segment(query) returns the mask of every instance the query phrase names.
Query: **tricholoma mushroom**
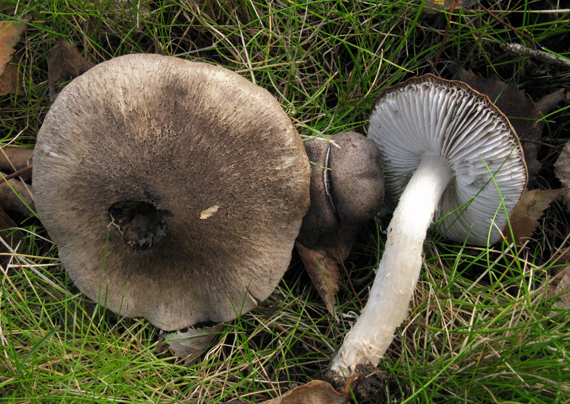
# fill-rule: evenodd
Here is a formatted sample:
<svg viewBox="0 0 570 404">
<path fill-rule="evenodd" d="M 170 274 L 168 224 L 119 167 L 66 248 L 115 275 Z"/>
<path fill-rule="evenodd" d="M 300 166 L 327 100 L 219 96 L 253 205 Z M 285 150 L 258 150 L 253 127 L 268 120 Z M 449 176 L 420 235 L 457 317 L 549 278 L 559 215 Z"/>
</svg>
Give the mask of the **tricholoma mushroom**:
<svg viewBox="0 0 570 404">
<path fill-rule="evenodd" d="M 267 298 L 287 269 L 302 220 L 309 207 L 310 166 L 300 136 L 279 103 L 270 93 L 227 69 L 160 55 L 141 54 L 119 57 L 96 66 L 71 82 L 60 94 L 51 108 L 38 135 L 34 158 L 33 183 L 38 213 L 49 234 L 58 246 L 62 263 L 79 289 L 92 299 L 113 311 L 129 317 L 142 316 L 163 330 L 175 330 L 199 323 L 228 321 Z"/>
<path fill-rule="evenodd" d="M 305 147 L 312 163 L 311 194 L 311 205 L 304 219 L 298 239 L 306 248 L 322 248 L 332 253 L 341 261 L 346 259 L 358 230 L 381 210 L 384 199 L 384 180 L 380 153 L 373 141 L 356 132 L 344 132 L 324 138 L 317 137 Z"/>
<path fill-rule="evenodd" d="M 33 184 L 39 217 L 59 249 L 60 260 L 79 289 L 94 301 L 125 317 L 144 317 L 167 332 L 202 323 L 217 323 L 231 320 L 270 296 L 289 264 L 294 243 L 310 203 L 310 186 L 316 187 L 314 211 L 330 209 L 325 198 L 334 194 L 336 208 L 333 220 L 353 225 L 375 214 L 384 192 L 371 190 L 372 201 L 347 202 L 347 195 L 354 192 L 355 183 L 375 181 L 381 173 L 379 154 L 372 142 L 358 134 L 338 135 L 340 149 L 330 153 L 329 171 L 311 183 L 311 168 L 301 138 L 277 100 L 270 93 L 225 68 L 158 55 L 127 55 L 99 64 L 71 82 L 58 96 L 39 131 L 34 156 Z M 368 148 L 374 168 L 353 151 Z"/>
<path fill-rule="evenodd" d="M 473 244 L 488 245 L 500 240 L 501 232 L 507 223 L 507 216 L 517 204 L 526 184 L 526 170 L 519 141 L 508 120 L 488 99 L 461 82 L 443 80 L 429 74 L 406 82 L 386 90 L 377 100 L 371 114 L 368 135 L 375 142 L 381 153 L 384 165 L 387 198 L 398 204 L 387 230 L 386 247 L 367 303 L 360 317 L 346 338 L 331 367 L 335 374 L 349 376 L 359 364 L 376 366 L 392 341 L 395 330 L 405 318 L 422 264 L 421 252 L 427 230 L 435 216 L 439 231 L 450 239 Z"/>
</svg>

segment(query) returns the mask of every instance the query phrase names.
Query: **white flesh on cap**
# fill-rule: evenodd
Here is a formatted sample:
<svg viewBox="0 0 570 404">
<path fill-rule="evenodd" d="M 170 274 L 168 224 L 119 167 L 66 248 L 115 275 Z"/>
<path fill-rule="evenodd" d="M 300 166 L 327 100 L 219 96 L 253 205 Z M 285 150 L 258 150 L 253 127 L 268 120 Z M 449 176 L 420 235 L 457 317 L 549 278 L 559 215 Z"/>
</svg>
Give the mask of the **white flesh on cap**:
<svg viewBox="0 0 570 404">
<path fill-rule="evenodd" d="M 387 189 L 399 202 L 389 226 L 385 250 L 366 306 L 332 363 L 331 369 L 339 375 L 350 376 L 358 365 L 372 364 L 376 366 L 392 341 L 395 330 L 406 317 L 408 306 L 418 279 L 422 263 L 422 249 L 427 230 L 438 208 L 448 209 L 439 215 L 462 209 L 451 218 L 454 223 L 443 223 L 448 236 L 465 238 L 471 232 L 470 241 L 486 245 L 490 232 L 489 227 L 492 220 L 502 229 L 506 222 L 503 206 L 509 212 L 515 207 L 526 182 L 526 171 L 516 138 L 507 121 L 486 98 L 463 85 L 452 84 L 428 75 L 427 81 L 416 81 L 387 92 L 377 103 L 370 120 L 369 137 L 376 142 L 383 155 L 385 167 Z M 491 234 L 491 243 L 501 234 L 497 231 Z M 494 180 L 501 191 L 499 196 Z M 464 226 L 457 231 L 451 229 Z"/>
</svg>

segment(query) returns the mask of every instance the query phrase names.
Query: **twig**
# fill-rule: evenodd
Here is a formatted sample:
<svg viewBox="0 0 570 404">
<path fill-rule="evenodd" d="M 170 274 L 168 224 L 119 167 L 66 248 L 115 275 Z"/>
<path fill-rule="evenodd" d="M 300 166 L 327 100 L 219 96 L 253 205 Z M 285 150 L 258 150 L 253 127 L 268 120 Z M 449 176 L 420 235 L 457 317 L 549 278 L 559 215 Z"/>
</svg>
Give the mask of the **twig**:
<svg viewBox="0 0 570 404">
<path fill-rule="evenodd" d="M 8 175 L 4 176 L 5 175 L 2 176 L 3 180 L 7 181 L 9 180 L 17 177 L 20 176 L 25 173 L 32 170 L 33 165 L 31 163 L 29 166 L 25 167 L 14 172 Z"/>
<path fill-rule="evenodd" d="M 449 10 L 448 24 L 447 22 L 446 27 L 444 35 L 440 48 L 433 64 L 434 71 L 437 67 L 448 37 L 450 32 L 450 28 L 452 15 L 457 5 L 459 0 L 453 0 Z"/>
<path fill-rule="evenodd" d="M 341 394 L 348 395 L 350 394 L 350 391 L 356 389 L 360 383 L 363 379 L 363 376 L 359 373 L 353 373 L 348 379 L 345 386 L 344 387 L 340 392 Z"/>
<path fill-rule="evenodd" d="M 570 59 L 562 57 L 558 55 L 543 51 L 526 47 L 524 45 L 512 43 L 502 44 L 501 47 L 504 50 L 515 55 L 520 56 L 527 56 L 535 58 L 549 64 L 567 68 L 570 68 Z"/>
</svg>

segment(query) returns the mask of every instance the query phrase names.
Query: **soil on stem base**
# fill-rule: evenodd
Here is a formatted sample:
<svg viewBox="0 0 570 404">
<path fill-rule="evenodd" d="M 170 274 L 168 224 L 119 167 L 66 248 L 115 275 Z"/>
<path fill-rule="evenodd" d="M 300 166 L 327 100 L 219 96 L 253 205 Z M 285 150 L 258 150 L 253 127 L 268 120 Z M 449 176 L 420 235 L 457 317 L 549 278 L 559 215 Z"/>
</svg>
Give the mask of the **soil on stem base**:
<svg viewBox="0 0 570 404">
<path fill-rule="evenodd" d="M 388 376 L 376 367 L 370 364 L 365 365 L 359 364 L 356 368 L 354 375 L 359 375 L 359 378 L 356 380 L 352 377 L 347 381 L 338 377 L 338 373 L 329 370 L 325 376 L 325 380 L 331 384 L 338 392 L 346 388 L 350 388 L 355 399 L 355 402 L 359 404 L 384 404 L 388 403 L 385 386 L 388 380 Z"/>
</svg>

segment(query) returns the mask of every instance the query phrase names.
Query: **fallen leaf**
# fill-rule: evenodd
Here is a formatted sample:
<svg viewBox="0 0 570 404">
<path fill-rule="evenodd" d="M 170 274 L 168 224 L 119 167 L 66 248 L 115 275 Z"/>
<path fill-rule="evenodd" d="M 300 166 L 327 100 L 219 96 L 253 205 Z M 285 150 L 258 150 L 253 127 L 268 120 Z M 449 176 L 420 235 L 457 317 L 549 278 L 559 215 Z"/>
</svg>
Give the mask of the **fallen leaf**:
<svg viewBox="0 0 570 404">
<path fill-rule="evenodd" d="M 194 329 L 189 327 L 188 331 L 183 332 L 179 331 L 160 334 L 164 341 L 174 353 L 175 355 L 184 360 L 186 364 L 190 364 L 207 348 L 218 333 L 223 329 L 223 325 L 219 324 L 214 326 Z"/>
<path fill-rule="evenodd" d="M 14 47 L 20 39 L 21 35 L 26 28 L 26 24 L 20 23 L 0 22 L 0 96 L 7 94 L 18 88 L 18 68 L 17 61 L 11 56 L 14 52 Z"/>
<path fill-rule="evenodd" d="M 78 50 L 73 44 L 63 41 L 59 41 L 52 49 L 48 57 L 48 83 L 50 100 L 53 102 L 66 84 L 73 79 L 91 68 L 94 64 L 85 60 Z"/>
<path fill-rule="evenodd" d="M 556 299 L 554 303 L 554 307 L 565 310 L 570 310 L 570 266 L 562 268 L 558 270 L 556 274 L 549 283 L 547 293 L 548 296 Z"/>
<path fill-rule="evenodd" d="M 570 141 L 566 143 L 566 144 L 554 165 L 554 171 L 557 177 L 566 190 L 563 197 L 567 207 L 570 211 Z"/>
<path fill-rule="evenodd" d="M 21 35 L 26 28 L 26 24 L 20 23 L 0 22 L 0 76 L 4 71 L 6 65 L 10 60 L 14 51 L 14 46 L 19 42 Z"/>
<path fill-rule="evenodd" d="M 555 295 L 559 295 L 559 298 L 555 304 L 556 307 L 567 310 L 570 309 L 570 267 L 566 267 L 561 275 L 562 275 L 556 287 L 555 291 Z"/>
<path fill-rule="evenodd" d="M 16 212 L 26 217 L 33 216 L 34 203 L 30 187 L 21 181 L 16 179 L 4 180 L 0 175 L 0 208 L 5 209 L 3 210 Z"/>
<path fill-rule="evenodd" d="M 346 380 L 334 372 L 328 372 L 324 379 L 328 381 L 316 380 L 312 381 L 304 385 L 299 386 L 277 398 L 262 402 L 261 404 L 350 404 L 353 396 L 356 403 L 365 404 L 386 404 L 388 401 L 384 391 L 387 380 L 387 376 L 374 366 L 369 365 L 358 365 L 354 374 Z M 234 400 L 223 404 L 246 404 L 244 401 Z"/>
<path fill-rule="evenodd" d="M 538 110 L 542 115 L 546 115 L 556 107 L 559 103 L 567 98 L 569 94 L 567 92 L 564 88 L 555 91 L 551 93 L 546 95 L 540 99 L 536 102 L 536 106 Z"/>
<path fill-rule="evenodd" d="M 510 216 L 510 224 L 515 242 L 520 245 L 527 239 L 530 238 L 539 225 L 538 221 L 545 211 L 555 199 L 563 193 L 564 189 L 546 190 L 535 189 L 531 191 L 525 191 L 522 195 L 518 205 Z M 512 241 L 513 239 L 509 230 L 505 229 L 508 241 Z"/>
<path fill-rule="evenodd" d="M 5 67 L 2 75 L 0 75 L 0 96 L 12 93 L 18 93 L 19 85 L 19 69 L 18 64 L 13 57 L 13 61 L 9 62 Z"/>
<path fill-rule="evenodd" d="M 11 173 L 25 168 L 30 166 L 32 158 L 33 153 L 33 149 L 27 149 L 11 148 L 5 147 L 0 149 L 0 170 L 7 173 Z M 24 176 L 24 179 L 28 179 L 31 175 L 31 171 Z"/>
<path fill-rule="evenodd" d="M 311 280 L 318 292 L 320 297 L 324 301 L 328 311 L 338 320 L 334 304 L 334 299 L 339 289 L 339 285 L 341 280 L 339 267 L 337 259 L 330 253 L 323 249 L 318 248 L 310 249 L 301 244 L 299 241 L 296 241 L 296 247 L 300 257 Z"/>
<path fill-rule="evenodd" d="M 348 394 L 338 392 L 327 382 L 316 380 L 301 386 L 297 387 L 278 398 L 263 402 L 262 404 L 350 404 L 350 395 Z"/>
</svg>

